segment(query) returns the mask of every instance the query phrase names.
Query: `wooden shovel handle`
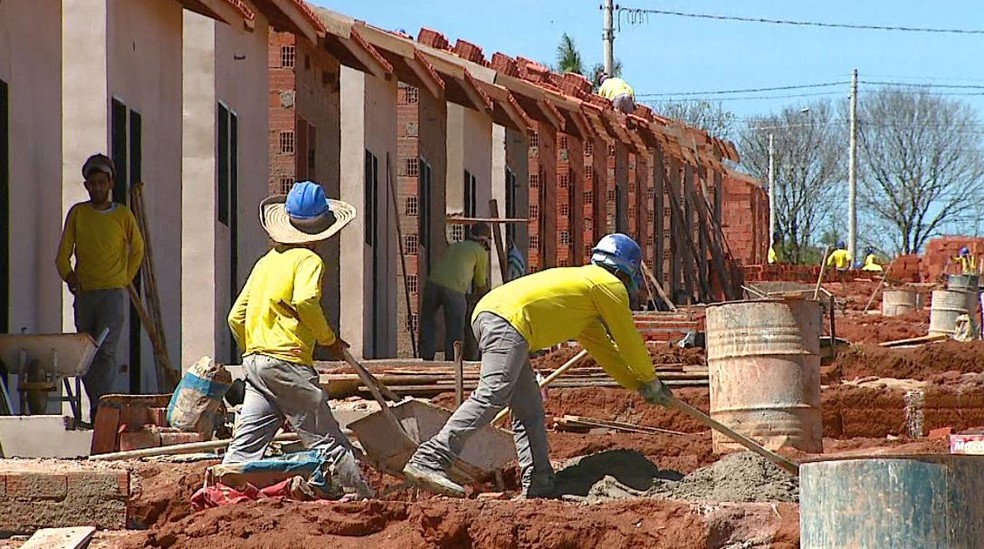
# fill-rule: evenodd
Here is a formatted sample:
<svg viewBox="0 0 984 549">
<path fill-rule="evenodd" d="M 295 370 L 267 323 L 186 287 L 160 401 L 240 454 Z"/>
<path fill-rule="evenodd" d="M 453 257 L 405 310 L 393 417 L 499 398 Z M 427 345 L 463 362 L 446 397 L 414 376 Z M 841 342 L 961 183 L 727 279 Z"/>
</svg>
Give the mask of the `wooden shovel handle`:
<svg viewBox="0 0 984 549">
<path fill-rule="evenodd" d="M 668 407 L 683 412 L 711 428 L 720 432 L 751 451 L 761 456 L 794 475 L 799 475 L 799 468 L 797 464 L 765 448 L 753 440 L 735 431 L 685 403 L 674 396 L 670 396 L 669 400 L 663 404 Z"/>
</svg>

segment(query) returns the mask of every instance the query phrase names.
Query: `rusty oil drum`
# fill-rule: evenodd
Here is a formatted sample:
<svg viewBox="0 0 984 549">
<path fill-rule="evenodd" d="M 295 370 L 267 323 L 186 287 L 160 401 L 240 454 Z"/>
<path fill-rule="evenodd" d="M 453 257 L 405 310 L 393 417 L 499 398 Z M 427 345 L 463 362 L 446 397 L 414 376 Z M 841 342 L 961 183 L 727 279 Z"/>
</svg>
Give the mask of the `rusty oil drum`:
<svg viewBox="0 0 984 549">
<path fill-rule="evenodd" d="M 862 457 L 805 463 L 800 464 L 800 545 L 804 549 L 855 548 L 926 548 L 969 549 L 981 547 L 984 542 L 984 507 L 979 502 L 984 489 L 984 456 L 958 455 L 911 455 Z"/>
<path fill-rule="evenodd" d="M 822 306 L 818 301 L 805 299 L 755 300 L 709 305 L 706 310 L 706 342 L 709 376 L 711 417 L 773 449 L 788 445 L 809 453 L 822 453 L 822 428 L 820 386 L 820 337 L 822 321 Z M 744 449 L 714 430 L 711 443 L 715 452 L 728 452 Z"/>
</svg>

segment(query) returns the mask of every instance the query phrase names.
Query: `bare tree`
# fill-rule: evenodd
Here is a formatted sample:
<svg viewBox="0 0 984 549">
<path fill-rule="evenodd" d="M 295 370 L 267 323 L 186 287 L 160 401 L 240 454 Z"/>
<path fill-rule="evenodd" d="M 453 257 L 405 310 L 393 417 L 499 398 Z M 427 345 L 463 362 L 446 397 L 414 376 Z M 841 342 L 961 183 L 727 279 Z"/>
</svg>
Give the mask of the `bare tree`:
<svg viewBox="0 0 984 549">
<path fill-rule="evenodd" d="M 738 142 L 742 167 L 765 183 L 768 179 L 768 134 L 774 134 L 774 162 L 777 193 L 775 198 L 776 206 L 777 231 L 782 237 L 785 256 L 790 262 L 799 263 L 806 259 L 805 253 L 813 241 L 818 238 L 822 223 L 836 210 L 835 185 L 843 180 L 845 163 L 843 125 L 834 120 L 831 103 L 824 101 L 811 104 L 806 108 L 788 107 L 780 113 L 750 120 L 740 132 Z"/>
<path fill-rule="evenodd" d="M 735 114 L 723 108 L 721 102 L 714 103 L 704 100 L 693 100 L 689 101 L 672 101 L 657 103 L 651 106 L 660 114 L 669 118 L 682 121 L 692 126 L 706 131 L 713 136 L 726 139 L 731 139 L 734 130 Z"/>
<path fill-rule="evenodd" d="M 892 230 L 894 243 L 902 254 L 917 252 L 928 239 L 947 228 L 966 227 L 973 222 L 984 202 L 984 163 L 979 136 L 980 123 L 973 109 L 964 102 L 946 99 L 927 90 L 885 88 L 863 96 L 859 104 L 859 204 L 870 214 Z"/>
</svg>

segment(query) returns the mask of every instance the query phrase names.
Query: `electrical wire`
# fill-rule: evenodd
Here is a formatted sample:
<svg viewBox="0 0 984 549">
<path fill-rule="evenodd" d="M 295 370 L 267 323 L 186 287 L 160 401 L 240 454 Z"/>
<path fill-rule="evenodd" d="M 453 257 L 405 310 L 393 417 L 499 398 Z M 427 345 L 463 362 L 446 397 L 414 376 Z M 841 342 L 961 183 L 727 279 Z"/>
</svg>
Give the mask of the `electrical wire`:
<svg viewBox="0 0 984 549">
<path fill-rule="evenodd" d="M 629 24 L 637 25 L 648 21 L 648 15 L 666 15 L 680 17 L 706 19 L 724 21 L 762 23 L 768 24 L 861 30 L 869 30 L 947 34 L 972 35 L 984 35 L 984 30 L 972 29 L 938 28 L 880 25 L 869 25 L 819 22 L 733 16 L 649 9 L 617 7 L 619 25 L 621 25 L 621 17 L 624 13 Z"/>
<path fill-rule="evenodd" d="M 710 91 L 690 92 L 660 93 L 636 94 L 636 97 L 689 96 L 721 95 L 728 94 L 751 93 L 771 91 L 777 91 L 829 87 L 845 85 L 850 84 L 850 81 L 840 81 L 838 82 L 831 82 L 810 84 L 792 85 L 771 87 L 753 88 Z"/>
</svg>

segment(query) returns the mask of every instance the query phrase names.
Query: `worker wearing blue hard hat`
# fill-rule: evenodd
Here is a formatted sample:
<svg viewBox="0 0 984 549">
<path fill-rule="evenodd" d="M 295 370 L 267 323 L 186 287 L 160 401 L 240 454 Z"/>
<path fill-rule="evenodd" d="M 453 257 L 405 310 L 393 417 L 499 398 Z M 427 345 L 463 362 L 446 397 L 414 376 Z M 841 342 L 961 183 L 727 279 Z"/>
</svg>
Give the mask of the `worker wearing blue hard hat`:
<svg viewBox="0 0 984 549">
<path fill-rule="evenodd" d="M 852 259 L 851 255 L 847 248 L 847 246 L 843 241 L 839 241 L 835 250 L 828 256 L 826 264 L 827 267 L 834 267 L 838 270 L 843 271 L 849 269 L 851 265 Z"/>
<path fill-rule="evenodd" d="M 477 389 L 454 413 L 437 435 L 422 443 L 403 471 L 408 480 L 417 485 L 443 494 L 460 497 L 464 495 L 463 488 L 449 478 L 446 472 L 471 435 L 490 423 L 496 414 L 507 406 L 511 407 L 523 494 L 527 497 L 548 497 L 554 493 L 554 471 L 549 461 L 542 396 L 529 361 L 529 353 L 573 339 L 582 345 L 605 371 L 625 388 L 640 392 L 648 402 L 664 403 L 671 392 L 656 376 L 646 346 L 634 325 L 629 304 L 630 293 L 638 290 L 642 253 L 637 243 L 626 235 L 617 233 L 604 236 L 592 251 L 591 264 L 579 267 L 552 268 L 522 277 L 492 290 L 479 301 L 472 317 L 472 328 L 482 354 L 481 375 Z"/>
<path fill-rule="evenodd" d="M 969 247 L 963 246 L 959 251 L 958 255 L 952 259 L 953 261 L 960 266 L 961 274 L 972 274 L 977 273 L 976 258 L 971 253 Z"/>
</svg>

